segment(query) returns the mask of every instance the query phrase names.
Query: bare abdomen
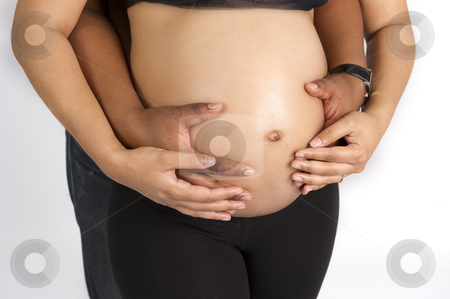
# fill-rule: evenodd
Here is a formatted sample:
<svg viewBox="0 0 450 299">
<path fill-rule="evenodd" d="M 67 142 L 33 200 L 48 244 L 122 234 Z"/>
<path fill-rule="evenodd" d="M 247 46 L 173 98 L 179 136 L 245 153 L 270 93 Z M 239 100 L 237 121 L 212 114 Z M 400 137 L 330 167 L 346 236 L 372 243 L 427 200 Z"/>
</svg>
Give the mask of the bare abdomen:
<svg viewBox="0 0 450 299">
<path fill-rule="evenodd" d="M 128 9 L 132 33 L 131 67 L 136 89 L 145 99 L 147 106 L 160 106 L 181 105 L 198 102 L 223 102 L 225 107 L 219 117 L 192 128 L 191 136 L 196 149 L 205 152 L 205 147 L 216 154 L 225 155 L 253 166 L 257 172 L 252 178 L 221 177 L 217 178 L 252 191 L 252 199 L 244 210 L 238 210 L 233 216 L 247 217 L 268 214 L 284 208 L 299 195 L 298 188 L 293 185 L 290 176 L 294 171 L 289 165 L 294 158 L 294 151 L 307 146 L 308 142 L 320 131 L 323 125 L 323 110 L 321 101 L 308 95 L 304 89 L 304 83 L 323 77 L 326 73 L 326 61 L 322 47 L 312 23 L 310 12 L 301 11 L 266 9 L 247 9 L 191 10 L 153 3 L 141 2 Z"/>
</svg>

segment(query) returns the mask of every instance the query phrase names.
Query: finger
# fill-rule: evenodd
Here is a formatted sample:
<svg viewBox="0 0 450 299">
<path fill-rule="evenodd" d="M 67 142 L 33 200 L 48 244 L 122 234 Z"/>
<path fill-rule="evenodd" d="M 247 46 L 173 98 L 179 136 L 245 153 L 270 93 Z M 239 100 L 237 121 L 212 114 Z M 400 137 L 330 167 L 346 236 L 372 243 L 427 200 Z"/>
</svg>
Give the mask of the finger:
<svg viewBox="0 0 450 299">
<path fill-rule="evenodd" d="M 313 81 L 305 84 L 305 89 L 308 93 L 310 95 L 314 97 L 316 97 L 323 100 L 327 100 L 335 94 L 335 85 L 331 84 L 332 80 L 324 78 L 322 79 Z"/>
<path fill-rule="evenodd" d="M 310 143 L 311 147 L 315 148 L 320 147 L 324 147 L 334 142 L 350 133 L 353 128 L 350 122 L 345 121 L 345 117 L 330 126 L 321 131 L 318 135 L 314 137 Z"/>
<path fill-rule="evenodd" d="M 199 185 L 204 186 L 210 188 L 217 188 L 231 186 L 231 184 L 226 183 L 218 181 L 212 177 L 208 175 L 202 173 L 198 170 L 176 170 L 176 173 L 177 177 L 194 185 Z"/>
<path fill-rule="evenodd" d="M 212 119 L 217 116 L 217 114 L 221 111 L 223 106 L 219 101 L 215 103 L 195 103 L 177 107 L 174 109 L 178 109 L 177 114 L 178 118 L 183 118 L 183 121 L 186 126 L 187 127 L 198 124 L 206 120 Z"/>
<path fill-rule="evenodd" d="M 297 167 L 299 167 L 304 164 L 306 165 L 310 160 L 330 162 L 341 163 L 353 164 L 357 159 L 362 151 L 359 146 L 353 145 L 344 146 L 338 146 L 327 148 L 307 148 L 296 151 L 296 158 L 291 164 L 292 168 L 301 169 Z"/>
<path fill-rule="evenodd" d="M 197 152 L 190 152 L 163 151 L 159 161 L 161 166 L 164 170 L 179 169 L 196 169 L 203 170 L 203 173 L 210 174 L 215 174 L 235 176 L 250 176 L 255 173 L 254 169 L 250 166 L 230 160 L 221 158 L 216 158 Z M 216 165 L 218 160 L 220 165 L 216 166 Z"/>
<path fill-rule="evenodd" d="M 293 168 L 301 171 L 302 172 L 307 172 L 312 174 L 327 175 L 339 175 L 351 173 L 355 171 L 355 166 L 351 164 L 345 163 L 325 162 L 321 161 L 307 160 L 295 160 L 290 164 Z"/>
<path fill-rule="evenodd" d="M 304 173 L 295 173 L 290 177 L 295 181 L 296 181 L 305 185 L 307 184 L 312 185 L 325 185 L 340 182 L 342 178 L 342 175 L 333 175 L 327 176 L 314 174 Z"/>
<path fill-rule="evenodd" d="M 235 210 L 244 209 L 246 204 L 241 201 L 229 200 L 223 200 L 209 203 L 204 203 L 189 201 L 181 201 L 177 202 L 176 206 L 182 206 L 190 209 L 194 211 L 205 212 L 221 212 L 231 210 Z"/>
<path fill-rule="evenodd" d="M 231 160 L 223 158 L 216 157 L 216 163 L 211 167 L 204 171 L 206 172 L 204 173 L 220 175 L 237 176 L 252 176 L 255 172 L 253 168 L 245 164 L 241 163 Z"/>
<path fill-rule="evenodd" d="M 186 176 L 185 177 L 183 172 L 183 180 L 187 181 L 193 185 L 198 185 L 206 187 L 211 189 L 225 187 L 234 186 L 228 183 L 218 181 L 209 176 L 204 174 L 191 172 Z M 246 201 L 251 200 L 251 194 L 248 190 L 244 189 L 243 188 L 243 192 L 233 196 L 227 199 L 236 200 L 241 200 Z"/>
<path fill-rule="evenodd" d="M 211 189 L 206 187 L 193 185 L 183 180 L 176 178 L 176 182 L 171 188 L 171 193 L 166 194 L 166 199 L 199 202 L 211 202 L 233 198 L 238 195 L 242 193 L 244 189 L 238 186 L 231 186 L 227 187 L 215 188 Z M 232 209 L 231 207 L 226 209 Z"/>
<path fill-rule="evenodd" d="M 303 183 L 295 181 L 293 181 L 293 183 L 296 187 L 300 187 L 304 184 Z"/>
<path fill-rule="evenodd" d="M 205 174 L 201 173 L 196 173 L 197 170 L 185 170 L 180 172 L 177 176 L 193 185 L 198 185 L 206 187 L 211 189 L 214 188 L 218 188 L 231 186 L 231 184 L 226 183 L 218 181 L 211 177 Z"/>
<path fill-rule="evenodd" d="M 356 164 L 364 154 L 364 152 L 361 146 L 357 144 L 351 144 L 344 146 L 337 146 L 322 148 L 307 148 L 298 150 L 295 154 L 296 155 L 295 159 L 292 163 L 296 161 L 300 161 L 300 164 L 307 160 L 311 160 L 340 163 Z"/>
<path fill-rule="evenodd" d="M 197 211 L 184 207 L 180 206 L 175 209 L 182 213 L 189 216 L 207 219 L 217 220 L 228 221 L 231 219 L 231 215 L 227 212 L 226 211 L 222 212 L 213 212 Z"/>
<path fill-rule="evenodd" d="M 185 152 L 171 151 L 167 150 L 162 152 L 158 160 L 159 164 L 164 170 L 181 169 L 205 169 L 214 165 L 216 162 L 215 158 L 201 153 L 192 151 L 190 152 Z"/>
<path fill-rule="evenodd" d="M 303 195 L 307 195 L 310 191 L 313 191 L 318 190 L 326 186 L 327 185 L 308 185 L 304 184 L 306 185 L 302 185 L 300 189 L 300 193 Z"/>
</svg>

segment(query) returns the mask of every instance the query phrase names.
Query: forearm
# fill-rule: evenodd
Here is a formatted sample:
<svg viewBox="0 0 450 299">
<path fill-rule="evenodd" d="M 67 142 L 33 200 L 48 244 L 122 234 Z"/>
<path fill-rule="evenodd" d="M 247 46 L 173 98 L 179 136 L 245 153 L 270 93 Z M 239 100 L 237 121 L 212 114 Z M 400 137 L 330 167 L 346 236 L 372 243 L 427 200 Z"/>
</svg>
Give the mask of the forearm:
<svg viewBox="0 0 450 299">
<path fill-rule="evenodd" d="M 329 0 L 327 4 L 315 9 L 315 26 L 322 43 L 327 58 L 328 70 L 330 71 L 339 65 L 346 64 L 353 64 L 366 67 L 366 60 L 364 50 L 364 31 L 361 8 L 360 4 L 358 0 Z M 339 119 L 344 115 L 352 111 L 359 110 L 364 99 L 365 87 L 360 79 L 348 74 L 329 74 L 315 90 L 309 89 L 310 95 L 321 98 L 323 102 L 326 122 L 323 127 L 328 127 Z M 322 92 L 326 86 L 329 91 L 336 90 L 335 92 Z"/>
<path fill-rule="evenodd" d="M 394 114 L 396 108 L 408 81 L 414 64 L 414 60 L 405 60 L 397 57 L 391 53 L 386 44 L 386 40 L 384 34 L 385 28 L 376 34 L 368 44 L 368 66 L 372 69 L 374 74 L 373 79 L 373 92 L 371 98 L 365 106 L 364 112 L 377 116 L 384 131 L 386 130 Z"/>
<path fill-rule="evenodd" d="M 315 9 L 314 16 L 314 24 L 322 43 L 327 59 L 328 65 L 328 69 L 331 70 L 335 67 L 342 64 L 349 63 L 355 64 L 366 67 L 366 62 L 364 50 L 364 35 L 362 14 L 359 0 L 329 0 L 328 3 Z"/>
<path fill-rule="evenodd" d="M 57 49 L 49 56 L 44 59 L 33 60 L 22 57 L 13 45 L 14 54 L 26 73 L 30 81 L 39 95 L 50 110 L 61 123 L 76 139 L 86 151 L 92 159 L 98 163 L 100 167 L 111 162 L 112 154 L 123 149 L 120 143 L 115 136 L 102 110 L 89 87 L 84 77 L 71 46 L 66 36 L 70 33 L 70 29 L 61 31 L 56 28 L 47 28 L 46 35 L 58 36 L 59 40 Z M 16 13 L 16 18 L 27 10 L 21 8 L 19 3 Z"/>
<path fill-rule="evenodd" d="M 85 77 L 102 108 L 118 139 L 127 147 L 134 147 L 142 145 L 138 140 L 140 139 L 139 132 L 133 125 L 133 118 L 132 114 L 138 111 L 142 111 L 144 108 L 135 91 L 132 82 L 122 44 L 117 32 L 108 17 L 100 11 L 93 9 L 85 8 L 83 11 L 77 24 L 69 38 L 74 50 L 78 57 L 78 60 Z"/>
<path fill-rule="evenodd" d="M 389 26 L 399 26 L 403 27 L 409 24 L 389 24 L 390 19 L 398 13 L 407 11 L 406 1 L 388 1 L 377 4 L 384 6 L 389 12 L 389 16 L 384 20 L 371 15 L 370 11 L 374 11 L 379 8 L 373 6 L 375 4 L 369 1 L 361 1 L 366 22 L 367 54 L 368 67 L 373 70 L 373 92 L 370 99 L 364 108 L 364 112 L 368 113 L 377 117 L 381 129 L 385 132 L 394 114 L 394 112 L 406 86 L 413 68 L 414 60 L 403 59 L 393 54 L 386 43 L 386 31 L 389 30 Z M 404 32 L 408 39 L 414 41 L 414 36 L 412 30 L 407 26 Z M 412 47 L 410 51 L 415 51 Z M 410 53 L 413 57 L 415 53 Z"/>
<path fill-rule="evenodd" d="M 399 26 L 403 27 L 408 24 L 392 24 L 391 20 L 398 20 L 395 16 L 400 13 L 407 13 L 408 9 L 405 0 L 360 0 L 364 19 L 364 33 L 367 43 L 368 67 L 373 70 L 372 86 L 373 94 L 365 106 L 363 112 L 351 112 L 341 119 L 317 135 L 311 142 L 313 149 L 302 149 L 297 152 L 295 156 L 303 158 L 292 162 L 291 166 L 302 171 L 293 174 L 296 186 L 301 186 L 301 193 L 306 194 L 311 190 L 317 190 L 328 184 L 335 182 L 341 182 L 344 176 L 363 171 L 368 161 L 372 155 L 385 132 L 388 126 L 411 73 L 413 65 L 413 60 L 405 60 L 394 55 L 389 48 L 386 42 L 386 35 L 391 26 Z M 343 137 L 349 145 L 344 147 L 323 148 L 336 140 Z M 402 33 L 402 37 L 409 40 L 407 44 L 413 43 L 414 39 L 412 29 L 407 27 Z M 414 53 L 402 53 L 409 57 L 414 57 Z M 315 160 L 312 164 L 309 160 Z M 414 51 L 413 46 L 410 51 Z"/>
</svg>

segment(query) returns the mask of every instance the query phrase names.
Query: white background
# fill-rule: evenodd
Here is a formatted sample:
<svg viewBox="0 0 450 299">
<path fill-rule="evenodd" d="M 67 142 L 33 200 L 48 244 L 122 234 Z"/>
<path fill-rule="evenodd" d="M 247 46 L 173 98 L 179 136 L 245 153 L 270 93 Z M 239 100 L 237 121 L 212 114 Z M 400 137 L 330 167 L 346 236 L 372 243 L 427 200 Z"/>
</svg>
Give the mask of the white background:
<svg viewBox="0 0 450 299">
<path fill-rule="evenodd" d="M 450 196 L 447 188 L 450 184 L 448 134 L 450 113 L 449 80 L 449 36 L 448 14 L 450 6 L 447 1 L 431 1 L 409 0 L 409 9 L 426 15 L 434 26 L 436 34 L 435 44 L 428 55 L 416 61 L 412 76 L 389 128 L 363 174 L 348 176 L 341 185 L 341 211 L 337 236 L 333 256 L 319 298 L 450 298 Z M 63 128 L 38 97 L 12 53 L 9 40 L 15 1 L 1 0 L 0 5 L 0 106 L 0 299 L 52 298 L 88 298 L 84 280 L 79 233 L 67 188 L 65 168 L 65 140 Z M 42 239 L 51 243 L 59 253 L 61 264 L 60 271 L 54 282 L 43 288 L 33 289 L 22 286 L 12 276 L 9 264 L 11 253 L 18 244 L 29 239 Z M 405 239 L 418 239 L 428 244 L 435 254 L 437 267 L 433 278 L 422 287 L 409 289 L 398 286 L 389 277 L 386 270 L 386 258 L 391 246 Z M 416 272 L 420 266 L 420 259 L 411 254 L 402 259 L 405 271 Z M 31 264 L 42 268 L 42 259 L 30 257 Z"/>
</svg>

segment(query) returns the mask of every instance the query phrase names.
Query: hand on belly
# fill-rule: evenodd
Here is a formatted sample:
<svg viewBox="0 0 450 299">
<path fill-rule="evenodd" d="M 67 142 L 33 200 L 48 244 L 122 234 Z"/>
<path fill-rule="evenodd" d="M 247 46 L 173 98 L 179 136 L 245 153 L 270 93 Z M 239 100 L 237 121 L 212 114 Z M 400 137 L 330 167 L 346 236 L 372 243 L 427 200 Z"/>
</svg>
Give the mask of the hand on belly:
<svg viewBox="0 0 450 299">
<path fill-rule="evenodd" d="M 267 114 L 263 117 L 248 114 L 222 113 L 214 119 L 191 128 L 190 134 L 192 147 L 200 152 L 217 157 L 222 157 L 250 165 L 255 169 L 255 174 L 248 177 L 240 177 L 221 175 L 211 175 L 214 179 L 243 187 L 252 193 L 252 200 L 246 203 L 246 209 L 235 211 L 234 217 L 247 217 L 268 214 L 281 209 L 293 201 L 299 194 L 299 189 L 293 185 L 290 177 L 294 170 L 290 167 L 290 163 L 294 157 L 294 152 L 299 148 L 305 148 L 312 137 L 321 130 L 323 123 L 323 109 L 320 100 L 307 97 L 303 97 L 286 109 L 276 112 L 272 115 Z M 184 171 L 180 170 L 180 176 Z"/>
<path fill-rule="evenodd" d="M 325 75 L 327 69 L 325 56 L 309 13 L 301 11 L 260 9 L 238 10 L 201 10 L 193 14 L 186 10 L 163 5 L 143 3 L 131 7 L 128 11 L 133 42 L 130 60 L 136 90 L 153 106 L 174 106 L 200 102 L 223 102 L 224 108 L 217 118 L 193 127 L 190 132 L 193 147 L 197 150 L 217 156 L 226 156 L 254 167 L 255 175 L 247 177 L 215 176 L 218 180 L 241 186 L 252 193 L 252 200 L 246 203 L 246 208 L 235 212 L 234 216 L 248 217 L 272 213 L 285 207 L 299 195 L 298 188 L 294 186 L 290 177 L 294 170 L 290 166 L 296 150 L 306 147 L 308 143 L 322 128 L 324 120 L 322 101 L 309 96 L 304 89 L 304 84 Z"/>
</svg>

